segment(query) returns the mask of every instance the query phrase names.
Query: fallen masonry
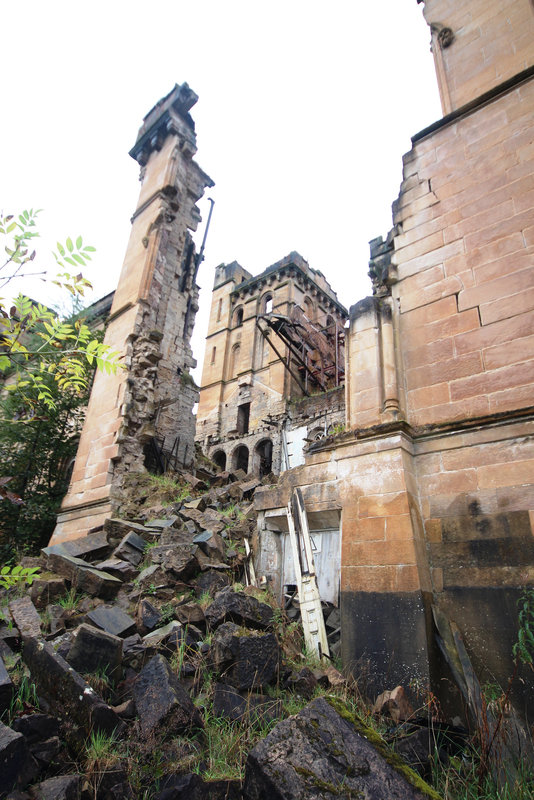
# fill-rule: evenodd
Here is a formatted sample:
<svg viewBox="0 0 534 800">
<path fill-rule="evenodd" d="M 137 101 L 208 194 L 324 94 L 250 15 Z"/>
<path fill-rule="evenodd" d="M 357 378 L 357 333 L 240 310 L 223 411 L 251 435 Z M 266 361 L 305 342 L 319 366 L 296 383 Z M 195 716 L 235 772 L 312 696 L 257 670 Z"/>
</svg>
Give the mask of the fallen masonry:
<svg viewBox="0 0 534 800">
<path fill-rule="evenodd" d="M 20 598 L 17 589 L 2 590 L 0 693 L 2 720 L 0 727 L 0 797 L 77 800 L 151 797 L 157 800 L 180 798 L 253 800 L 262 797 L 330 797 L 325 788 L 338 785 L 338 797 L 353 797 L 366 790 L 362 781 L 374 779 L 372 798 L 437 796 L 412 787 L 421 779 L 387 760 L 388 747 L 365 743 L 365 754 L 352 752 L 361 738 L 353 726 L 316 695 L 321 692 L 347 699 L 353 691 L 340 673 L 329 663 L 307 662 L 298 620 L 290 621 L 268 588 L 250 585 L 245 542 L 253 539 L 256 522 L 244 489 L 255 481 L 245 474 L 213 474 L 213 487 L 205 470 L 194 488 L 190 484 L 186 499 L 162 506 L 157 492 L 137 507 L 132 520 L 109 520 L 83 542 L 43 549 L 41 583 L 64 581 L 64 594 L 37 610 L 30 599 L 31 588 Z M 94 567 L 113 558 L 125 559 L 133 570 L 111 576 Z M 270 758 L 297 794 L 274 786 Z M 301 747 L 298 761 L 284 746 L 289 737 Z M 429 764 L 424 752 L 418 761 L 410 750 L 408 757 L 424 769 Z M 347 755 L 334 757 L 330 742 L 335 728 L 335 747 Z M 368 777 L 363 776 L 362 759 L 370 765 Z M 185 479 L 176 474 L 177 486 Z"/>
</svg>

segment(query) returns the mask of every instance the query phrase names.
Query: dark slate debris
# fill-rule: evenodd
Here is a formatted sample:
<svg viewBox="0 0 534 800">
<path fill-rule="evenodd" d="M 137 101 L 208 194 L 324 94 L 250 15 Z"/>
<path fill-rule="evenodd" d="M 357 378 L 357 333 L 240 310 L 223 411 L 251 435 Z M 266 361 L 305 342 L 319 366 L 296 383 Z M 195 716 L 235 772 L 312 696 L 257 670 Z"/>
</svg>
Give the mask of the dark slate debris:
<svg viewBox="0 0 534 800">
<path fill-rule="evenodd" d="M 205 615 L 207 621 L 212 629 L 226 621 L 231 621 L 252 628 L 263 630 L 268 628 L 273 624 L 274 613 L 272 607 L 259 601 L 254 597 L 238 592 L 234 592 L 230 587 L 217 593 L 213 602 L 206 610 Z"/>
<path fill-rule="evenodd" d="M 417 789 L 380 754 L 367 739 L 356 730 L 353 725 L 337 713 L 324 698 L 317 698 L 296 715 L 278 723 L 268 736 L 257 744 L 250 753 L 247 760 L 244 793 L 247 800 L 322 800 L 326 797 L 363 797 L 375 800 L 428 800 L 428 796 Z"/>
<path fill-rule="evenodd" d="M 133 696 L 139 716 L 140 729 L 143 735 L 150 736 L 157 732 L 170 734 L 203 727 L 202 719 L 198 711 L 172 671 L 168 662 L 162 655 L 158 654 L 148 662 L 138 676 L 133 687 Z"/>
</svg>

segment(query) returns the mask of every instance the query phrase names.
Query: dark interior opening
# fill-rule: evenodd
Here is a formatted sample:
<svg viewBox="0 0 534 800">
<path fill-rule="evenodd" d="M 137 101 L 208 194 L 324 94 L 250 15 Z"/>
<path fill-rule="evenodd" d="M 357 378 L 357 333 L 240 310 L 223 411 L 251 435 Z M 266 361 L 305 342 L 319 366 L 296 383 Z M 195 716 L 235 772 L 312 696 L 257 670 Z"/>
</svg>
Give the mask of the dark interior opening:
<svg viewBox="0 0 534 800">
<path fill-rule="evenodd" d="M 237 425 L 237 431 L 240 435 L 247 434 L 249 430 L 250 403 L 246 403 L 239 406 L 238 405 Z"/>
</svg>

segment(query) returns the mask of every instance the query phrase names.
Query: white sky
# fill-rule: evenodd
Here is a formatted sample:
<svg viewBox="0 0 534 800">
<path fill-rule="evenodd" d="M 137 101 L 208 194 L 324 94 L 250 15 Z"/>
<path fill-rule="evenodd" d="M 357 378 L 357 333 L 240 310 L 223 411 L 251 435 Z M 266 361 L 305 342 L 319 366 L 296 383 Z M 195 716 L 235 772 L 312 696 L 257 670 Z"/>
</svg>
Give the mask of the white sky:
<svg viewBox="0 0 534 800">
<path fill-rule="evenodd" d="M 116 288 L 139 190 L 137 164 L 128 156 L 144 114 L 177 83 L 187 81 L 200 98 L 192 113 L 197 126 L 198 162 L 217 184 L 208 194 L 216 203 L 199 282 L 203 289 L 193 345 L 196 358 L 201 362 L 215 265 L 235 259 L 255 274 L 295 249 L 326 276 L 347 308 L 371 291 L 367 276 L 368 241 L 391 228 L 391 204 L 399 192 L 403 154 L 410 149 L 410 136 L 441 116 L 427 27 L 417 0 L 322 0 L 173 0 L 94 0 L 91 4 L 59 0 L 29 0 L 2 5 L 2 119 L 0 139 L 0 206 L 5 212 L 41 207 L 42 256 L 57 239 L 82 234 L 98 251 L 86 275 L 94 284 L 93 300 Z M 28 285 L 16 287 L 34 296 L 47 288 Z M 200 208 L 206 220 L 208 204 L 204 199 Z M 200 246 L 204 222 L 195 236 Z"/>
</svg>

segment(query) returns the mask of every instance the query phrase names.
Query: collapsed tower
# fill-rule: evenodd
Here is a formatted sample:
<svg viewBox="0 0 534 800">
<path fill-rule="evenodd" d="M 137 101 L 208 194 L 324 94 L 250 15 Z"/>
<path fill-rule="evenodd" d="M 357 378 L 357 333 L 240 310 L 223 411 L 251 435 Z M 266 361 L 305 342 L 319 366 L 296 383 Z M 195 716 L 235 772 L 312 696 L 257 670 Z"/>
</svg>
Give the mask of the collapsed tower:
<svg viewBox="0 0 534 800">
<path fill-rule="evenodd" d="M 171 459 L 174 466 L 188 465 L 193 459 L 195 420 L 191 410 L 199 395 L 189 372 L 195 365 L 190 343 L 198 302 L 197 271 L 200 261 L 189 231 L 196 231 L 200 216 L 196 203 L 213 183 L 193 159 L 196 149 L 195 127 L 189 111 L 199 98 L 186 83 L 177 86 L 146 115 L 130 154 L 140 165 L 141 189 L 121 274 L 114 297 L 104 343 L 122 354 L 122 369 L 112 376 L 96 373 L 69 489 L 62 505 L 52 543 L 83 535 L 110 515 L 119 504 L 126 472 L 143 470 L 147 457 Z"/>
</svg>

